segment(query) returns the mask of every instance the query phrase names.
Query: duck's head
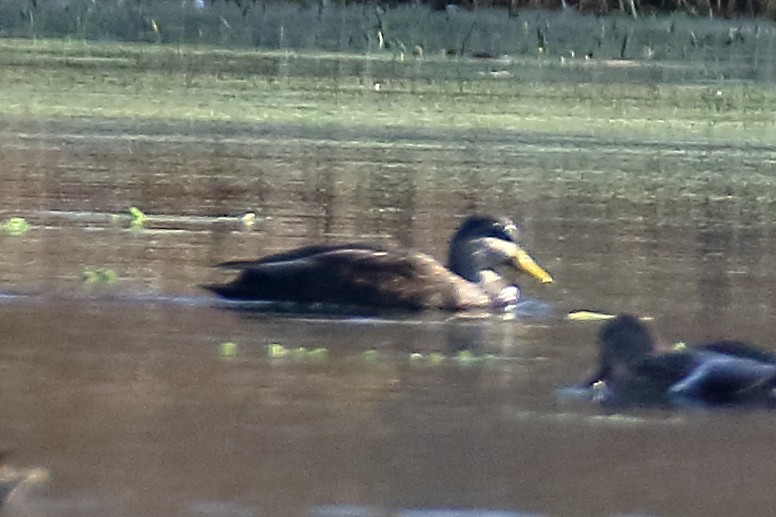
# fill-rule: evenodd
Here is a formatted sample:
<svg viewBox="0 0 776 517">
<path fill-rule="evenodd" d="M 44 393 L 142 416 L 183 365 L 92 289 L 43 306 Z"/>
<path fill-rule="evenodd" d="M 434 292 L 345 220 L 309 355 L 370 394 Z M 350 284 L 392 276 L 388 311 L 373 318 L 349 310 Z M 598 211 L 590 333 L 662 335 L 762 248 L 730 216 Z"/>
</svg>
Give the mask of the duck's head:
<svg viewBox="0 0 776 517">
<path fill-rule="evenodd" d="M 450 270 L 472 282 L 480 282 L 482 271 L 493 270 L 506 266 L 531 275 L 542 283 L 552 283 L 552 278 L 518 243 L 518 226 L 510 219 L 479 215 L 473 215 L 466 218 L 454 234 L 450 244 L 448 264 Z"/>
<path fill-rule="evenodd" d="M 631 366 L 648 356 L 654 351 L 654 341 L 649 330 L 637 317 L 627 314 L 622 314 L 607 322 L 601 329 L 599 335 L 599 376 L 598 380 L 602 380 L 627 373 Z"/>
</svg>

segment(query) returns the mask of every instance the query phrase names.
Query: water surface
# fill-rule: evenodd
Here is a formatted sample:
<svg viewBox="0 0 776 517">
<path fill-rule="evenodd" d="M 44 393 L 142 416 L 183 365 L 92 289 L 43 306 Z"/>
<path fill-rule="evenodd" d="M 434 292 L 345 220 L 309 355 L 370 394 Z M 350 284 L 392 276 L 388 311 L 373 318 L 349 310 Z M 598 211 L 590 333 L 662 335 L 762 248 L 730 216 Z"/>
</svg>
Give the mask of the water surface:
<svg viewBox="0 0 776 517">
<path fill-rule="evenodd" d="M 718 139 L 650 139 L 529 131 L 309 126 L 305 125 L 129 121 L 123 119 L 6 117 L 0 123 L 0 219 L 23 215 L 32 227 L 22 236 L 0 235 L 0 350 L 0 394 L 4 410 L 0 448 L 13 450 L 15 463 L 48 467 L 51 481 L 13 494 L 6 512 L 11 515 L 207 515 L 434 515 L 430 509 L 486 510 L 545 515 L 764 515 L 774 507 L 774 416 L 769 413 L 636 411 L 613 415 L 584 403 L 557 399 L 554 391 L 582 379 L 594 360 L 597 324 L 564 321 L 567 311 L 586 308 L 647 314 L 664 343 L 728 336 L 750 340 L 771 349 L 776 278 L 776 198 L 772 192 L 776 146 Z M 452 318 L 439 314 L 413 318 L 362 319 L 239 313 L 226 310 L 197 286 L 217 278 L 209 266 L 222 260 L 251 257 L 312 243 L 360 240 L 415 248 L 442 258 L 456 222 L 474 210 L 509 215 L 521 221 L 524 244 L 557 280 L 551 287 L 521 280 L 528 303 L 515 319 Z M 131 229 L 128 207 L 139 206 L 149 217 L 142 231 Z M 327 352 L 272 357 L 267 345 Z M 84 282 L 89 271 L 113 270 L 116 282 Z M 256 225 L 247 228 L 239 218 L 247 212 L 257 213 Z"/>
</svg>

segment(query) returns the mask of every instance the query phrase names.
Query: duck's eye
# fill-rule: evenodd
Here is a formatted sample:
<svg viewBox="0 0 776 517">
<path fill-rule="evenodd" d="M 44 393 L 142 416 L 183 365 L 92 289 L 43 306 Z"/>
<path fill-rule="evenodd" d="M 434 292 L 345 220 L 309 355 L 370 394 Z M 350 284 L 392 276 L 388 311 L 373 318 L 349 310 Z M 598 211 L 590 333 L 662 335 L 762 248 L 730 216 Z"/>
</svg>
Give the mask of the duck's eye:
<svg viewBox="0 0 776 517">
<path fill-rule="evenodd" d="M 512 223 L 509 223 L 504 226 L 504 232 L 508 235 L 514 240 L 517 238 L 518 234 L 518 229 L 516 224 Z"/>
</svg>

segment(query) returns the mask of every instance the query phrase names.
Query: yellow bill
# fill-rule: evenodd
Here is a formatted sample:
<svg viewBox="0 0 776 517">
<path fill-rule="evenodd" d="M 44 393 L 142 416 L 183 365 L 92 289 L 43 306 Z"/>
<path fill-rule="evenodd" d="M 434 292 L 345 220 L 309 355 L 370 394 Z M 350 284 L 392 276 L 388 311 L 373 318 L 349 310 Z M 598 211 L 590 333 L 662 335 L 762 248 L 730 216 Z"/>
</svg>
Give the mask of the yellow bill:
<svg viewBox="0 0 776 517">
<path fill-rule="evenodd" d="M 553 281 L 551 275 L 535 262 L 535 260 L 524 250 L 518 246 L 516 246 L 513 254 L 514 266 L 518 269 L 523 271 L 534 277 L 542 283 L 552 283 Z"/>
</svg>

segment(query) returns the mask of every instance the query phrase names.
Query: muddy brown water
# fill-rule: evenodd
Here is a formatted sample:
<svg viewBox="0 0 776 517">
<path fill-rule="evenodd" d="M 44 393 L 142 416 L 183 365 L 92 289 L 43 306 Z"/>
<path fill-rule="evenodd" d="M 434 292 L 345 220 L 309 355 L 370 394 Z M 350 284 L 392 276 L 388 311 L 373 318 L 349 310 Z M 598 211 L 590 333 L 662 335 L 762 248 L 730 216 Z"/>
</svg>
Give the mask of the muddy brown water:
<svg viewBox="0 0 776 517">
<path fill-rule="evenodd" d="M 363 516 L 524 515 L 767 515 L 774 509 L 776 415 L 762 412 L 638 411 L 613 415 L 584 403 L 558 399 L 555 390 L 581 379 L 594 359 L 595 323 L 563 321 L 566 311 L 587 308 L 653 315 L 653 327 L 665 342 L 727 336 L 747 339 L 776 351 L 773 341 L 776 262 L 776 197 L 772 191 L 776 148 L 702 142 L 613 140 L 545 134 L 353 130 L 329 132 L 306 127 L 169 124 L 157 125 L 75 119 L 67 121 L 5 120 L 0 127 L 0 205 L 3 217 L 24 216 L 32 227 L 24 236 L 0 236 L 0 355 L 1 449 L 13 450 L 15 463 L 47 467 L 50 481 L 14 493 L 3 513 L 34 516 L 149 515 L 239 516 L 268 515 Z M 515 320 L 440 317 L 365 319 L 236 313 L 222 308 L 196 285 L 215 279 L 209 265 L 221 260 L 254 256 L 308 243 L 360 240 L 414 247 L 442 258 L 456 221 L 474 210 L 510 215 L 521 221 L 524 243 L 557 279 L 550 287 L 522 281 L 527 302 Z M 268 357 L 268 344 L 328 350 L 318 357 Z M 129 206 L 141 207 L 150 217 L 143 231 L 132 231 L 126 214 Z M 112 269 L 119 279 L 105 284 L 83 282 L 85 271 Z M 238 218 L 248 211 L 258 214 L 254 228 L 242 228 Z M 461 349 L 490 359 L 468 362 Z M 235 355 L 223 353 L 222 342 L 236 343 Z"/>
</svg>

